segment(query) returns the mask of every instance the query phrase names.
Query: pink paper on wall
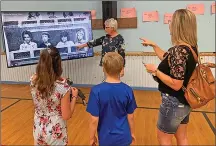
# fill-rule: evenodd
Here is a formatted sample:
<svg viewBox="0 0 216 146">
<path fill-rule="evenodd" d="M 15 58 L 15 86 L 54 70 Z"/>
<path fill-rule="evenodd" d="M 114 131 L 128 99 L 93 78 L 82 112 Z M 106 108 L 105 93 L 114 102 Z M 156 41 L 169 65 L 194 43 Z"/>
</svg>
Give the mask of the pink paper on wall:
<svg viewBox="0 0 216 146">
<path fill-rule="evenodd" d="M 173 14 L 174 13 L 165 13 L 164 16 L 164 24 L 169 24 L 167 23 L 171 22 Z"/>
<path fill-rule="evenodd" d="M 187 9 L 191 11 L 195 14 L 205 15 L 204 14 L 204 4 L 189 4 L 188 6 L 187 4 Z"/>
<path fill-rule="evenodd" d="M 212 3 L 211 8 L 211 13 L 214 14 L 215 14 L 215 3 L 216 2 Z"/>
<path fill-rule="evenodd" d="M 92 19 L 96 19 L 96 10 L 91 10 L 91 13 Z"/>
<path fill-rule="evenodd" d="M 143 21 L 146 22 L 156 22 L 154 21 L 158 22 L 159 20 L 159 15 L 158 11 L 154 11 L 150 12 L 143 12 Z"/>
<path fill-rule="evenodd" d="M 132 18 L 136 17 L 136 9 L 134 8 L 121 8 L 121 18 Z"/>
</svg>

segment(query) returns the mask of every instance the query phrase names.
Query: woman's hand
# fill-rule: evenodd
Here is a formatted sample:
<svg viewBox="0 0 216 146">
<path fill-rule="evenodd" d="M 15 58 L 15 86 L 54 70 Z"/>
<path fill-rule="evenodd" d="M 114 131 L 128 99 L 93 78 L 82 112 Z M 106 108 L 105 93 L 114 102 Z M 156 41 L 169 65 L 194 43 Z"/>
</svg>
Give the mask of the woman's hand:
<svg viewBox="0 0 216 146">
<path fill-rule="evenodd" d="M 157 69 L 156 65 L 152 64 L 144 64 L 144 66 L 145 66 L 148 73 L 152 73 L 152 74 L 156 72 Z"/>
<path fill-rule="evenodd" d="M 88 47 L 88 44 L 87 43 L 80 45 L 76 46 L 76 47 L 78 50 L 84 48 L 84 47 Z"/>
<path fill-rule="evenodd" d="M 144 46 L 151 46 L 152 47 L 157 45 L 153 42 L 153 41 L 145 39 L 146 38 L 141 38 L 139 39 L 143 41 L 141 44 Z"/>
<path fill-rule="evenodd" d="M 78 49 L 78 50 L 83 48 L 85 46 L 81 45 L 79 45 L 75 47 Z"/>
<path fill-rule="evenodd" d="M 144 41 L 141 43 L 142 45 L 147 47 L 148 46 L 154 47 L 153 48 L 156 54 L 160 60 L 163 60 L 163 56 L 165 52 L 165 51 L 162 50 L 157 44 L 150 40 L 144 38 L 140 38 L 140 40 Z"/>
</svg>

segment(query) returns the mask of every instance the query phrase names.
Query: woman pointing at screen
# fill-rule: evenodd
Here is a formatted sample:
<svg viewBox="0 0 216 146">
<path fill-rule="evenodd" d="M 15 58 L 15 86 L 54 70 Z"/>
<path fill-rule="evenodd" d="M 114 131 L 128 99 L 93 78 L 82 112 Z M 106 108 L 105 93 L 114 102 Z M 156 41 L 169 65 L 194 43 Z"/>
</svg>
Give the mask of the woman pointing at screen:
<svg viewBox="0 0 216 146">
<path fill-rule="evenodd" d="M 92 48 L 93 47 L 97 46 L 102 45 L 102 53 L 101 60 L 99 65 L 102 66 L 102 60 L 104 56 L 107 52 L 117 52 L 123 57 L 124 61 L 124 66 L 125 64 L 125 51 L 123 47 L 124 43 L 124 41 L 123 36 L 118 33 L 117 30 L 118 24 L 116 20 L 112 18 L 107 20 L 106 20 L 104 24 L 105 24 L 105 30 L 107 34 L 106 35 L 101 37 L 97 39 L 92 40 L 84 44 L 77 46 L 78 50 L 79 49 L 86 47 Z M 125 75 L 124 74 L 122 71 L 121 76 Z"/>
</svg>

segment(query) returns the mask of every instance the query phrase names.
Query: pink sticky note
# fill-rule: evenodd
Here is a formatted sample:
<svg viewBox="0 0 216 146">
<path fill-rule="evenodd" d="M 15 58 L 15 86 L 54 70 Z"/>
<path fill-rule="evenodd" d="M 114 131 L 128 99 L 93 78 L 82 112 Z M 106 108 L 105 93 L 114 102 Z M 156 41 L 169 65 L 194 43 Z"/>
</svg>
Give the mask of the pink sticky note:
<svg viewBox="0 0 216 146">
<path fill-rule="evenodd" d="M 91 15 L 92 19 L 96 19 L 96 10 L 91 10 Z"/>
<path fill-rule="evenodd" d="M 174 13 L 165 13 L 164 16 L 164 24 L 169 24 L 167 23 L 171 22 L 173 14 Z"/>
<path fill-rule="evenodd" d="M 195 14 L 205 15 L 204 14 L 204 4 L 189 4 L 188 6 L 187 4 L 187 9 L 191 11 Z"/>
<path fill-rule="evenodd" d="M 132 18 L 136 17 L 136 9 L 134 8 L 121 8 L 121 18 Z"/>
<path fill-rule="evenodd" d="M 211 8 L 211 13 L 214 14 L 215 14 L 215 3 L 216 2 L 212 3 Z"/>
<path fill-rule="evenodd" d="M 152 22 L 159 21 L 159 15 L 158 11 L 154 11 L 150 12 L 143 12 L 143 21 L 146 22 Z"/>
</svg>

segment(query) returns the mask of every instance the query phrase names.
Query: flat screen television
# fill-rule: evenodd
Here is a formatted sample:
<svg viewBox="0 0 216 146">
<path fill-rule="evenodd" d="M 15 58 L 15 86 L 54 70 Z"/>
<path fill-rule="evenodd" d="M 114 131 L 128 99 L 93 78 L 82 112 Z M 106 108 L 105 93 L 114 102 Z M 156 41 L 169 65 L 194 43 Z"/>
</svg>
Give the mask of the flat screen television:
<svg viewBox="0 0 216 146">
<path fill-rule="evenodd" d="M 45 49 L 51 46 L 55 46 L 59 50 L 62 60 L 68 60 L 85 58 L 89 57 L 93 57 L 94 53 L 92 48 L 87 47 L 79 50 L 75 48 L 76 46 L 87 42 L 93 39 L 91 17 L 91 11 L 81 11 L 59 12 L 61 11 L 53 12 L 50 11 L 46 12 L 10 12 L 6 11 L 1 13 L 2 20 L 3 38 L 3 46 L 5 50 L 7 58 L 7 64 L 8 68 L 34 64 L 38 63 L 41 49 Z"/>
</svg>

